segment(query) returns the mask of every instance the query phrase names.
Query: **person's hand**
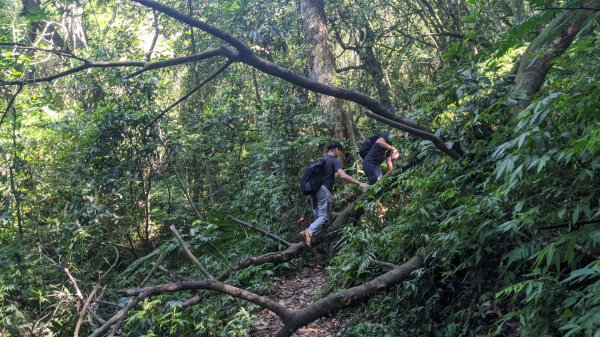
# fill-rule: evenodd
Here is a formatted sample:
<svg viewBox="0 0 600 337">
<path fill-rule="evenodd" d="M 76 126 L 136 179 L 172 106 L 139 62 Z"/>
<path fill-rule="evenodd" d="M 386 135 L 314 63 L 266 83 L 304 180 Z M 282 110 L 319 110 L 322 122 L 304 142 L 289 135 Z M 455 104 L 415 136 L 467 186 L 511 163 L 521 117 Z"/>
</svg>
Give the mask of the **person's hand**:
<svg viewBox="0 0 600 337">
<path fill-rule="evenodd" d="M 394 151 L 392 154 L 391 158 L 394 160 L 398 159 L 400 155 L 398 151 Z"/>
<path fill-rule="evenodd" d="M 362 182 L 358 185 L 362 188 L 368 188 L 369 186 L 369 184 Z"/>
</svg>

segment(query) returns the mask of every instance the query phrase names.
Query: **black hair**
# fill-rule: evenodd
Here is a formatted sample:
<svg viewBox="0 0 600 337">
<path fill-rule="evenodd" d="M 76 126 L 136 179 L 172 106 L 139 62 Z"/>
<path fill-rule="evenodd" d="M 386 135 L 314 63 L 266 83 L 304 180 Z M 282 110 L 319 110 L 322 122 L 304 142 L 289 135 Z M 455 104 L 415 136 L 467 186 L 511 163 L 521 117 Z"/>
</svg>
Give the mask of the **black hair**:
<svg viewBox="0 0 600 337">
<path fill-rule="evenodd" d="M 343 146 L 340 142 L 336 140 L 332 140 L 327 144 L 326 149 L 329 151 L 336 148 L 342 151 L 344 150 Z"/>
</svg>

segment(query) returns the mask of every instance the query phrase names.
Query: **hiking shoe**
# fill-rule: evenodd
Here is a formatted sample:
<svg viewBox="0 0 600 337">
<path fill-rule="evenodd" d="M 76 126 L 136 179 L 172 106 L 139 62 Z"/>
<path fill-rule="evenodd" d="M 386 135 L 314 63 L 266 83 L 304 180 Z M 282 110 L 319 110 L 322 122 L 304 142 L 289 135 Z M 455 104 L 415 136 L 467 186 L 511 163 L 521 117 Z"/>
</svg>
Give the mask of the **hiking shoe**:
<svg viewBox="0 0 600 337">
<path fill-rule="evenodd" d="M 311 237 L 308 231 L 308 229 L 305 229 L 303 232 L 304 241 L 308 247 L 311 247 Z"/>
</svg>

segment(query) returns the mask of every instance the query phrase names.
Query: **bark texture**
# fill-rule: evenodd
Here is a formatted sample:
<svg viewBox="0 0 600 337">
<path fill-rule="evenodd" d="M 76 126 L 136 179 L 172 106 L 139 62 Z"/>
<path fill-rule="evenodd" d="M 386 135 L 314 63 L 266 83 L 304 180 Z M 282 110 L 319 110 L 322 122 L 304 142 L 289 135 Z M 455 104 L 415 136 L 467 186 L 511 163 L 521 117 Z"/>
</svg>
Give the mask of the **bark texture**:
<svg viewBox="0 0 600 337">
<path fill-rule="evenodd" d="M 326 23 L 326 15 L 324 9 L 324 5 L 322 0 L 301 0 L 300 5 L 301 16 L 305 31 L 305 38 L 310 46 L 309 57 L 309 74 L 311 78 L 318 82 L 330 85 L 335 85 L 337 81 L 337 77 L 335 67 L 335 63 L 328 40 L 328 31 Z M 325 115 L 333 127 L 333 133 L 336 138 L 349 140 L 356 144 L 355 129 L 352 117 L 344 101 L 334 97 L 326 95 L 317 95 L 319 105 Z"/>
<path fill-rule="evenodd" d="M 574 40 L 583 27 L 585 23 L 595 12 L 591 10 L 573 9 L 569 9 L 564 11 L 548 24 L 530 45 L 521 58 L 515 79 L 515 86 L 514 93 L 523 93 L 527 97 L 519 102 L 519 108 L 523 109 L 529 104 L 533 95 L 538 92 L 545 80 L 547 74 L 550 70 L 555 59 L 562 55 Z M 595 0 L 587 3 L 586 5 L 592 7 L 596 7 L 600 6 L 600 0 Z M 550 36 L 555 36 L 549 44 L 548 41 Z"/>
</svg>

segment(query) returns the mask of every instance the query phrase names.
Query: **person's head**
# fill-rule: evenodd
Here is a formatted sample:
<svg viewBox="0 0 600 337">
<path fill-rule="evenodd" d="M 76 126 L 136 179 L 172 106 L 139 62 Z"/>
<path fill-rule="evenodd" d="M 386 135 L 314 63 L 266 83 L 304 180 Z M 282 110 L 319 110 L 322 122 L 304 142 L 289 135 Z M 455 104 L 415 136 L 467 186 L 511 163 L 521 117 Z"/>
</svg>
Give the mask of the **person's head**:
<svg viewBox="0 0 600 337">
<path fill-rule="evenodd" d="M 332 155 L 336 157 L 341 157 L 343 154 L 344 149 L 342 143 L 336 140 L 333 140 L 328 143 L 326 147 L 328 154 Z"/>
</svg>

